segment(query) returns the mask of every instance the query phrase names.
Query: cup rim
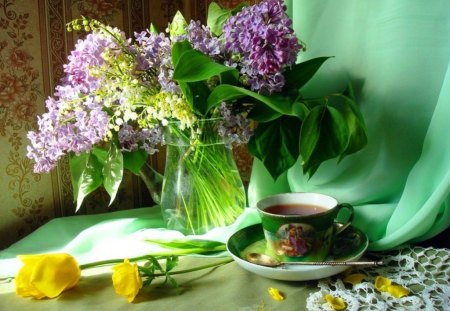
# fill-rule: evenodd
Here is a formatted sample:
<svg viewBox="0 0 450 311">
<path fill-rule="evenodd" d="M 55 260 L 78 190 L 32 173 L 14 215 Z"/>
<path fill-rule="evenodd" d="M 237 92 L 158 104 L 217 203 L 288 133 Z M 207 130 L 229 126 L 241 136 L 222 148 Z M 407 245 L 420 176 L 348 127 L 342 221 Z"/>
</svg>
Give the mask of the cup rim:
<svg viewBox="0 0 450 311">
<path fill-rule="evenodd" d="M 268 196 L 263 198 L 256 203 L 256 207 L 259 212 L 267 216 L 275 217 L 280 218 L 305 218 L 321 216 L 325 215 L 329 213 L 332 213 L 339 204 L 336 198 L 326 194 L 315 192 L 290 192 L 288 193 L 281 193 Z M 269 204 L 262 208 L 260 206 L 262 202 L 273 200 L 277 198 L 289 196 L 294 196 L 299 195 L 303 195 L 307 194 L 308 195 L 317 196 L 325 198 L 334 202 L 333 206 L 329 208 L 325 211 L 320 212 L 306 215 L 295 215 L 290 214 L 288 215 L 271 213 L 264 210 L 276 204 L 286 204 L 284 205 L 293 204 L 302 204 L 297 202 L 287 203 L 277 203 Z M 310 204 L 315 204 L 313 203 L 307 203 Z"/>
</svg>

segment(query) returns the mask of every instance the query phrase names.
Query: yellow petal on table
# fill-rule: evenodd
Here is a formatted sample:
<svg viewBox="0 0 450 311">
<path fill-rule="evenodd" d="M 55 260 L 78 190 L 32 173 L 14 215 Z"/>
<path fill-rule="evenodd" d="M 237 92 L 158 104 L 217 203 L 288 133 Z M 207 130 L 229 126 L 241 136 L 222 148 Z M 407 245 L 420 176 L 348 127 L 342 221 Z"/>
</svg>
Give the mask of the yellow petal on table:
<svg viewBox="0 0 450 311">
<path fill-rule="evenodd" d="M 19 255 L 18 258 L 25 264 L 19 271 L 16 277 L 16 294 L 24 297 L 31 296 L 38 299 L 46 297 L 53 298 L 59 296 L 62 292 L 75 286 L 79 281 L 81 272 L 79 266 L 74 257 L 68 254 L 61 253 L 53 254 L 25 255 Z"/>
<path fill-rule="evenodd" d="M 350 274 L 346 276 L 343 280 L 344 283 L 349 283 L 353 285 L 355 285 L 361 283 L 366 277 L 366 275 L 359 273 L 353 273 L 355 274 Z"/>
<path fill-rule="evenodd" d="M 268 290 L 269 295 L 275 300 L 277 301 L 281 301 L 285 299 L 285 297 L 283 293 L 281 292 L 276 288 L 274 288 L 270 287 Z"/>
<path fill-rule="evenodd" d="M 387 290 L 391 295 L 397 298 L 401 298 L 410 294 L 410 290 L 402 286 L 398 285 L 390 285 Z"/>
<path fill-rule="evenodd" d="M 375 283 L 375 288 L 380 291 L 384 292 L 388 292 L 390 294 L 394 297 L 399 298 L 406 296 L 410 293 L 410 290 L 400 285 L 398 285 L 392 284 L 391 280 L 387 278 L 381 276 L 377 276 L 374 283 Z"/>
<path fill-rule="evenodd" d="M 137 264 L 130 263 L 128 259 L 125 259 L 124 262 L 117 265 L 112 268 L 113 270 L 112 279 L 113 285 L 117 294 L 123 296 L 127 298 L 128 302 L 132 302 L 135 298 L 139 292 L 142 287 L 142 281 Z"/>
<path fill-rule="evenodd" d="M 342 298 L 338 297 L 335 297 L 329 294 L 326 294 L 324 297 L 326 301 L 333 309 L 339 311 L 344 310 L 348 307 L 347 306 L 345 302 Z"/>
<path fill-rule="evenodd" d="M 380 276 L 377 276 L 375 279 L 374 284 L 375 288 L 379 291 L 381 291 L 386 292 L 388 287 L 390 286 L 392 282 L 391 281 L 390 279 Z"/>
</svg>

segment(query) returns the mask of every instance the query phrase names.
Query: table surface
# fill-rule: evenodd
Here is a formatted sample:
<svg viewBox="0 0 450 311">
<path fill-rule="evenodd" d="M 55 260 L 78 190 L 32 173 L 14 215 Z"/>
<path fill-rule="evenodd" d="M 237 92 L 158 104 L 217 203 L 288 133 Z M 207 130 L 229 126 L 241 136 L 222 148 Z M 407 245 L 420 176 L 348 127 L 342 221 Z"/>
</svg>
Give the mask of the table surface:
<svg viewBox="0 0 450 311">
<path fill-rule="evenodd" d="M 133 303 L 129 303 L 122 297 L 115 294 L 111 279 L 111 266 L 106 266 L 83 270 L 81 279 L 77 286 L 54 299 L 35 300 L 16 296 L 14 278 L 0 279 L 0 311 L 19 310 L 49 311 L 56 310 L 183 310 L 241 310 L 245 311 L 258 310 L 307 310 L 307 304 L 313 303 L 309 310 L 322 310 L 322 305 L 316 301 L 326 293 L 339 293 L 334 291 L 336 287 L 340 288 L 339 294 L 344 294 L 353 299 L 363 295 L 372 295 L 377 301 L 391 303 L 393 298 L 381 293 L 367 290 L 377 275 L 383 275 L 412 288 L 412 294 L 404 300 L 409 307 L 403 310 L 413 310 L 417 303 L 427 304 L 431 298 L 443 302 L 437 310 L 450 310 L 450 298 L 444 295 L 450 292 L 450 250 L 443 248 L 406 247 L 392 252 L 367 254 L 366 256 L 381 256 L 389 266 L 356 271 L 367 275 L 365 283 L 360 286 L 342 287 L 343 274 L 320 280 L 293 282 L 269 279 L 251 273 L 232 262 L 213 268 L 174 276 L 179 286 L 175 288 L 163 283 L 163 279 L 157 279 L 148 287 L 142 289 Z M 8 260 L 17 254 L 47 252 L 57 249 L 71 249 L 90 253 L 106 242 L 110 243 L 105 234 L 98 237 L 98 233 L 114 228 L 114 232 L 130 232 L 161 223 L 154 219 L 158 213 L 153 210 L 141 210 L 129 212 L 119 212 L 106 215 L 86 216 L 77 216 L 48 223 L 30 236 L 25 238 L 9 248 L 0 252 L 0 272 L 8 271 Z M 185 256 L 180 258 L 178 269 L 191 268 L 223 260 L 223 258 L 198 256 Z M 282 301 L 276 301 L 267 293 L 270 287 L 278 288 L 286 298 Z M 83 250 L 81 241 L 89 241 L 91 249 Z M 239 225 L 253 225 L 254 218 Z M 433 286 L 437 288 L 431 291 L 432 298 L 426 289 Z M 427 284 L 423 286 L 412 286 L 415 284 Z M 128 217 L 132 214 L 136 219 Z M 118 235 L 112 239 L 119 239 Z M 51 238 L 45 239 L 50 234 Z"/>
</svg>

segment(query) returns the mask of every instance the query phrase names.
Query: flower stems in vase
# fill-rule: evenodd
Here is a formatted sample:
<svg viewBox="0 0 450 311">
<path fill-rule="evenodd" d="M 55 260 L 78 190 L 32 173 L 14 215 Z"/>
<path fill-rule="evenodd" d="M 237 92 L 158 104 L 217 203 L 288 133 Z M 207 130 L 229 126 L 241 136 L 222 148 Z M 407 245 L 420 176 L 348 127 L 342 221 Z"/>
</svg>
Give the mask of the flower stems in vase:
<svg viewBox="0 0 450 311">
<path fill-rule="evenodd" d="M 231 150 L 217 133 L 217 126 L 218 120 L 201 121 L 197 132 L 183 131 L 174 126 L 170 127 L 167 137 L 167 153 L 165 175 L 161 204 L 162 211 L 169 228 L 179 230 L 187 234 L 201 234 L 213 228 L 231 224 L 242 212 L 245 205 L 245 191 L 238 171 Z"/>
</svg>

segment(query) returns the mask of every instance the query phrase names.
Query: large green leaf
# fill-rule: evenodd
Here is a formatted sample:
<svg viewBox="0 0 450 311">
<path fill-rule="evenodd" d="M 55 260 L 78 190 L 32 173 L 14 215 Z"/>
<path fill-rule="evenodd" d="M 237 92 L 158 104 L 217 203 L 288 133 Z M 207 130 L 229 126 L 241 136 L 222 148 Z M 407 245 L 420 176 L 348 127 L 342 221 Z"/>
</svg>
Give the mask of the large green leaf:
<svg viewBox="0 0 450 311">
<path fill-rule="evenodd" d="M 354 153 L 362 149 L 368 142 L 366 125 L 362 116 L 353 99 L 347 96 L 343 95 L 335 95 L 343 99 L 341 112 L 347 126 L 349 130 L 349 141 L 345 150 L 339 159 L 342 160 L 346 156 L 350 154 Z"/>
<path fill-rule="evenodd" d="M 179 85 L 182 92 L 184 96 L 194 112 L 201 115 L 206 115 L 209 110 L 207 103 L 207 99 L 211 92 L 208 87 L 204 81 L 193 82 L 187 83 L 189 82 L 178 81 Z"/>
<path fill-rule="evenodd" d="M 103 183 L 105 189 L 110 196 L 110 205 L 114 200 L 115 198 L 123 177 L 123 156 L 121 152 L 115 143 L 111 143 L 109 152 L 103 167 L 102 173 L 104 179 Z"/>
<path fill-rule="evenodd" d="M 218 75 L 226 71 L 234 72 L 238 76 L 238 71 L 234 68 L 219 64 L 215 62 L 210 58 L 202 53 L 196 50 L 189 50 L 182 53 L 176 65 L 174 70 L 173 79 L 177 81 L 190 82 L 195 82 L 205 80 Z"/>
<path fill-rule="evenodd" d="M 73 191 L 74 202 L 78 196 L 79 185 L 79 181 L 85 167 L 87 160 L 89 156 L 89 153 L 82 153 L 78 155 L 72 154 L 69 157 L 69 165 L 71 178 L 71 182 Z"/>
<path fill-rule="evenodd" d="M 301 129 L 300 138 L 300 151 L 302 158 L 304 172 L 312 176 L 320 165 L 326 160 L 336 157 L 343 153 L 347 146 L 349 139 L 349 130 L 341 113 L 336 108 L 326 105 L 314 107 L 304 121 Z"/>
<path fill-rule="evenodd" d="M 210 29 L 212 34 L 216 36 L 220 36 L 223 31 L 223 26 L 229 17 L 241 11 L 243 7 L 247 6 L 247 3 L 242 3 L 231 9 L 225 8 L 220 7 L 216 2 L 211 2 L 208 8 L 207 19 L 207 25 Z"/>
<path fill-rule="evenodd" d="M 139 173 L 142 167 L 147 160 L 148 159 L 148 155 L 144 150 L 140 149 L 139 150 L 135 150 L 131 152 L 122 152 L 123 156 L 123 167 L 128 170 L 137 175 L 139 175 Z"/>
<path fill-rule="evenodd" d="M 188 25 L 184 17 L 180 11 L 177 11 L 172 20 L 168 25 L 169 34 L 171 39 L 175 38 L 176 37 L 187 33 L 187 27 Z"/>
<path fill-rule="evenodd" d="M 255 130 L 254 134 L 248 144 L 248 148 L 250 153 L 262 161 L 264 165 L 271 175 L 275 180 L 288 169 L 294 165 L 299 155 L 299 140 L 298 138 L 300 134 L 301 120 L 295 117 L 283 116 L 275 120 L 264 123 L 260 123 Z"/>
<path fill-rule="evenodd" d="M 277 95 L 265 96 L 249 90 L 239 87 L 231 85 L 222 84 L 214 88 L 207 100 L 208 110 L 218 105 L 223 102 L 248 96 L 266 105 L 273 110 L 276 111 L 278 115 L 281 114 L 294 116 L 297 114 L 292 111 L 292 105 L 288 98 L 281 96 Z"/>
<path fill-rule="evenodd" d="M 181 55 L 187 51 L 192 50 L 192 47 L 188 40 L 182 40 L 184 41 L 179 41 L 174 43 L 171 50 L 171 54 L 173 66 L 176 67 L 181 57 Z"/>
<path fill-rule="evenodd" d="M 302 87 L 310 80 L 325 61 L 331 57 L 318 57 L 304 62 L 295 64 L 290 68 L 286 69 L 283 74 L 285 78 L 285 83 L 284 90 L 296 89 L 300 89 Z"/>
<path fill-rule="evenodd" d="M 226 21 L 232 14 L 232 13 L 231 9 L 228 9 L 220 7 L 217 3 L 213 2 L 209 5 L 208 9 L 207 18 L 207 25 L 210 29 L 213 34 L 217 36 L 221 35 L 223 31 L 223 25 Z"/>
<path fill-rule="evenodd" d="M 248 118 L 258 122 L 266 122 L 274 120 L 278 118 L 282 115 L 281 113 L 274 110 L 268 106 L 263 104 L 256 104 L 250 111 L 248 115 Z"/>
<path fill-rule="evenodd" d="M 102 171 L 103 165 L 94 153 L 89 153 L 77 156 L 81 158 L 74 159 L 78 157 L 73 157 L 70 164 L 74 190 L 74 196 L 77 202 L 76 211 L 78 211 L 85 197 L 96 189 L 103 184 L 103 180 Z"/>
</svg>

